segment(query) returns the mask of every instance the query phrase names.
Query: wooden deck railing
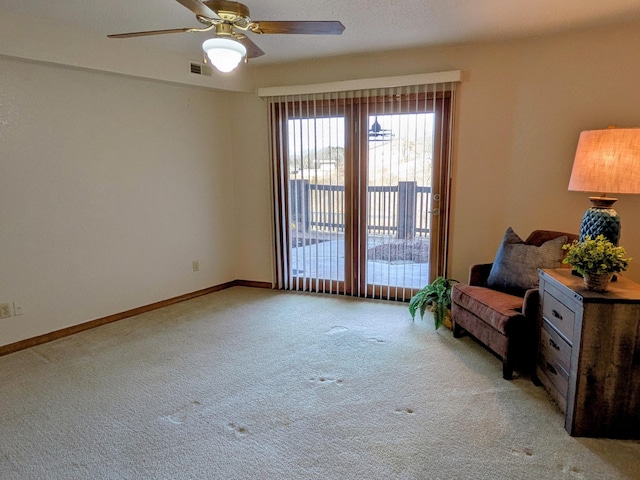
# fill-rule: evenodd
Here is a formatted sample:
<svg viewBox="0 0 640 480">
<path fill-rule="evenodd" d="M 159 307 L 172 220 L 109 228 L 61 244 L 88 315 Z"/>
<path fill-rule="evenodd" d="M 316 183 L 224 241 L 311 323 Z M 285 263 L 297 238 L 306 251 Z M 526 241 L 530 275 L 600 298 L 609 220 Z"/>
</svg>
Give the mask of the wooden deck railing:
<svg viewBox="0 0 640 480">
<path fill-rule="evenodd" d="M 418 186 L 416 182 L 400 182 L 395 186 L 367 186 L 367 217 L 368 233 L 374 235 L 393 235 L 400 239 L 409 239 L 418 236 L 427 236 L 430 230 L 430 222 L 429 213 L 431 209 L 430 200 L 431 187 Z M 344 232 L 345 222 L 344 215 L 345 187 L 336 185 L 313 184 L 306 180 L 290 179 L 290 214 L 295 223 L 307 231 L 312 228 L 317 230 L 329 232 Z"/>
</svg>

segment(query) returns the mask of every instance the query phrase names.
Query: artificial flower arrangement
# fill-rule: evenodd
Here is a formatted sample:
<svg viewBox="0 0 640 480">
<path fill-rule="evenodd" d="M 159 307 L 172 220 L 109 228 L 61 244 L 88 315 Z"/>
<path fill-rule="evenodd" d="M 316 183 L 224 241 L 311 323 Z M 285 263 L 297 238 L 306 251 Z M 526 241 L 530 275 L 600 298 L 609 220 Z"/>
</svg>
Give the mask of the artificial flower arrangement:
<svg viewBox="0 0 640 480">
<path fill-rule="evenodd" d="M 570 265 L 573 269 L 584 277 L 585 281 L 585 286 L 590 289 L 601 291 L 605 289 L 613 274 L 626 271 L 632 258 L 626 258 L 627 254 L 625 248 L 621 246 L 616 246 L 602 235 L 599 235 L 594 239 L 587 235 L 583 241 L 577 241 L 564 245 L 563 249 L 567 251 L 566 257 L 563 259 L 563 263 Z M 597 285 L 591 289 L 588 283 L 592 277 L 599 277 L 604 284 L 604 289 L 601 285 Z"/>
</svg>

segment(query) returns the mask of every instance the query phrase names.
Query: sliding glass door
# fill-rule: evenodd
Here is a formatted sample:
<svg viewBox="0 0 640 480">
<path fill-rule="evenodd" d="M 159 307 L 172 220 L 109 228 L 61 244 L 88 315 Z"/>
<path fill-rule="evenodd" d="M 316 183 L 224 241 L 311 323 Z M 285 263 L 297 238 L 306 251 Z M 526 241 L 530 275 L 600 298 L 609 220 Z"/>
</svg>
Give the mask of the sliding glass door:
<svg viewBox="0 0 640 480">
<path fill-rule="evenodd" d="M 441 215 L 447 204 L 448 185 L 449 97 L 447 92 L 375 92 L 362 96 L 302 98 L 271 104 L 276 212 L 278 285 L 282 288 L 388 298 L 407 298 L 444 270 L 446 254 L 446 215 Z"/>
</svg>

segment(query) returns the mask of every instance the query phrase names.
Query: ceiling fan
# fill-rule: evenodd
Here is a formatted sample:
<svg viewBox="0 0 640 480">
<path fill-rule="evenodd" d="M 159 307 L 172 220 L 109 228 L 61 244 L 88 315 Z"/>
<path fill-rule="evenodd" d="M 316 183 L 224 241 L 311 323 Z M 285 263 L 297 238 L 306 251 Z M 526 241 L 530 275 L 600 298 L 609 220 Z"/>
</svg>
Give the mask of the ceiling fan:
<svg viewBox="0 0 640 480">
<path fill-rule="evenodd" d="M 255 21 L 250 18 L 249 8 L 242 3 L 226 0 L 176 0 L 195 14 L 198 21 L 206 26 L 198 28 L 183 28 L 147 31 L 108 35 L 109 38 L 125 38 L 176 33 L 188 33 L 214 31 L 216 36 L 203 42 L 203 48 L 211 61 L 218 70 L 225 72 L 230 72 L 237 66 L 242 59 L 255 58 L 265 54 L 244 32 L 251 32 L 257 34 L 296 34 L 341 35 L 345 28 L 340 21 Z"/>
</svg>

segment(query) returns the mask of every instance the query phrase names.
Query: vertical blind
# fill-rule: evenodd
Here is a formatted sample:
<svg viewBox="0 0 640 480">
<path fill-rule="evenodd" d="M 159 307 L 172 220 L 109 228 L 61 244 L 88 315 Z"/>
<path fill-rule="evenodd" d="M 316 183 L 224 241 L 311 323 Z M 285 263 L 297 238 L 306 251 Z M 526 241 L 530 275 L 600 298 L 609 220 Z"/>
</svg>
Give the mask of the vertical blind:
<svg viewBox="0 0 640 480">
<path fill-rule="evenodd" d="M 273 202 L 274 206 L 275 283 L 278 288 L 381 298 L 407 299 L 434 277 L 446 272 L 450 160 L 454 101 L 459 72 L 451 72 L 444 81 L 424 82 L 425 78 L 410 77 L 407 86 L 396 77 L 386 82 L 394 86 L 384 87 L 384 80 L 375 80 L 373 88 L 344 89 L 348 82 L 323 86 L 312 86 L 289 89 L 267 89 L 258 93 L 268 98 L 270 121 Z"/>
</svg>

